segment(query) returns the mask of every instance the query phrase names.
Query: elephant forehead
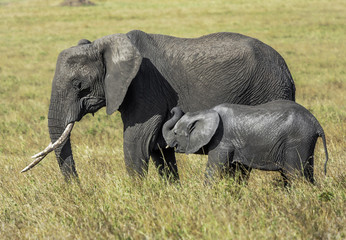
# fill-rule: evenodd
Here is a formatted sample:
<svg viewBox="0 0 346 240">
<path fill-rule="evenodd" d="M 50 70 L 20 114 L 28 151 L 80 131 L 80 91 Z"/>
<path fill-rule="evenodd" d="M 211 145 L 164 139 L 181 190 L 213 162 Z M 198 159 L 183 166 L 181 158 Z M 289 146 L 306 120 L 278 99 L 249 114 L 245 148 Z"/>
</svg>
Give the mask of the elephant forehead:
<svg viewBox="0 0 346 240">
<path fill-rule="evenodd" d="M 59 56 L 56 67 L 54 79 L 56 87 L 63 89 L 70 87 L 71 82 L 76 81 L 84 82 L 84 84 L 90 84 L 91 81 L 99 79 L 103 72 L 103 67 L 102 62 L 99 58 L 95 57 L 89 56 L 91 54 L 77 52 L 70 49 L 66 49 Z"/>
<path fill-rule="evenodd" d="M 188 112 L 184 115 L 182 117 L 179 122 L 186 124 L 193 122 L 200 119 L 201 118 L 202 118 L 209 112 L 205 110 L 201 110 L 201 111 L 192 112 Z"/>
<path fill-rule="evenodd" d="M 189 114 L 191 113 L 186 113 L 185 115 L 181 117 L 181 118 L 177 123 L 175 126 L 178 128 L 178 127 L 182 127 L 187 125 L 190 121 L 191 122 L 193 115 Z"/>
<path fill-rule="evenodd" d="M 175 130 L 184 131 L 185 131 L 190 123 L 196 120 L 197 120 L 198 113 L 192 113 L 188 112 L 180 118 L 180 119 L 176 124 L 174 128 Z"/>
<path fill-rule="evenodd" d="M 102 68 L 101 56 L 97 55 L 93 50 L 92 52 L 90 47 L 82 45 L 83 46 L 78 46 L 74 47 L 64 50 L 60 53 L 57 61 L 56 72 L 67 73 L 72 71 L 79 72 L 87 74 L 91 74 L 93 73 L 91 68 Z"/>
<path fill-rule="evenodd" d="M 88 45 L 81 45 L 77 46 L 74 46 L 63 50 L 59 55 L 58 59 L 61 60 L 68 60 L 70 57 L 80 55 L 86 52 L 87 48 Z"/>
<path fill-rule="evenodd" d="M 180 119 L 184 120 L 188 120 L 188 119 L 192 120 L 198 116 L 198 115 L 202 114 L 202 111 L 198 111 L 196 112 L 188 112 Z"/>
</svg>

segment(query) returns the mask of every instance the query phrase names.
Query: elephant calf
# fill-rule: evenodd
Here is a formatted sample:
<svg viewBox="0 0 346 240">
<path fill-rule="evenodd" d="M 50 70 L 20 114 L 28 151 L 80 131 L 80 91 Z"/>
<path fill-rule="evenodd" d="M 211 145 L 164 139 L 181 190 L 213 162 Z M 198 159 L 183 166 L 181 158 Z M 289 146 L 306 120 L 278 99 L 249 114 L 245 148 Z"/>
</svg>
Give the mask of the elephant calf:
<svg viewBox="0 0 346 240">
<path fill-rule="evenodd" d="M 208 153 L 208 161 L 206 169 L 206 183 L 210 183 L 217 173 L 224 171 L 228 173 L 234 173 L 234 165 L 240 165 L 250 172 L 252 168 L 271 171 L 280 171 L 287 185 L 287 175 L 302 174 L 309 182 L 314 183 L 313 170 L 314 159 L 313 157 L 315 145 L 318 137 L 322 137 L 326 158 L 324 169 L 326 174 L 326 167 L 328 156 L 324 131 L 315 117 L 306 109 L 293 101 L 279 100 L 255 106 L 231 104 L 221 104 L 209 110 L 183 114 L 178 106 L 172 109 L 173 117 L 163 125 L 163 135 L 168 145 L 175 148 L 176 152 L 187 153 L 197 153 L 202 147 L 204 153 Z"/>
</svg>

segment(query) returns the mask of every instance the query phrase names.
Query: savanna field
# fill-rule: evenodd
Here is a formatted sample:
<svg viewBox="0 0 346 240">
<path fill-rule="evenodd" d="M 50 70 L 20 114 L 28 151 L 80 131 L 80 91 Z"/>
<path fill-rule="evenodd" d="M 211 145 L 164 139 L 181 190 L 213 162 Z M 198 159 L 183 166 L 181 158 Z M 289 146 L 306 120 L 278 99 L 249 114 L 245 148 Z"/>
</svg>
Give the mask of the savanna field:
<svg viewBox="0 0 346 240">
<path fill-rule="evenodd" d="M 199 0 L 195 1 L 118 1 L 94 0 L 95 6 L 71 7 L 60 7 L 61 0 L 48 1 L 38 0 L 0 0 L 0 232 L 0 239 L 346 239 L 346 107 L 346 2 L 342 0 L 329 1 L 321 0 L 216 1 Z M 119 112 L 108 117 L 104 107 L 93 116 L 89 114 L 75 125 L 71 138 L 80 184 L 66 184 L 58 167 L 54 154 L 50 155 L 36 167 L 27 173 L 19 173 L 31 161 L 30 156 L 43 149 L 50 141 L 47 125 L 47 117 L 51 87 L 57 56 L 62 50 L 77 44 L 79 40 L 85 38 L 92 41 L 103 36 L 115 33 L 125 33 L 134 29 L 183 37 L 196 37 L 210 33 L 223 31 L 236 32 L 259 39 L 277 50 L 285 59 L 296 84 L 296 100 L 314 114 L 325 130 L 330 159 L 327 168 L 327 177 L 323 172 L 325 157 L 321 138 L 317 143 L 315 153 L 315 172 L 316 186 L 301 180 L 294 181 L 289 189 L 283 187 L 278 173 L 253 171 L 247 185 L 237 184 L 230 179 L 224 179 L 210 188 L 203 186 L 204 172 L 207 156 L 177 154 L 181 184 L 169 184 L 160 178 L 154 166 L 150 164 L 148 176 L 140 183 L 133 182 L 126 173 L 122 146 L 122 123 Z"/>
</svg>

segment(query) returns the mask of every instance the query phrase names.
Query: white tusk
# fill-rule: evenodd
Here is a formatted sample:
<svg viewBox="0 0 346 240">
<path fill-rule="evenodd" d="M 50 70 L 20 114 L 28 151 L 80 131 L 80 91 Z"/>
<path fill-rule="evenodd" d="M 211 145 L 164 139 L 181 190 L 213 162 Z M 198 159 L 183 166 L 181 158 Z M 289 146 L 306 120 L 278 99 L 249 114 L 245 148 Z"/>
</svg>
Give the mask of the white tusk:
<svg viewBox="0 0 346 240">
<path fill-rule="evenodd" d="M 44 156 L 51 152 L 61 145 L 66 139 L 69 133 L 71 132 L 74 125 L 74 123 L 71 123 L 67 125 L 64 131 L 57 141 L 54 144 L 50 143 L 45 150 L 31 157 L 32 158 L 34 159 L 39 157 Z"/>
<path fill-rule="evenodd" d="M 21 171 L 21 173 L 25 172 L 32 168 L 40 162 L 46 155 L 42 155 L 44 156 L 41 156 L 37 158 L 31 163 Z"/>
<path fill-rule="evenodd" d="M 40 162 L 46 155 L 54 150 L 58 147 L 65 141 L 72 130 L 74 123 L 69 123 L 66 127 L 64 131 L 57 141 L 53 144 L 51 143 L 47 146 L 45 150 L 34 155 L 33 157 L 31 158 L 36 159 L 21 171 L 21 172 L 25 172 L 32 168 Z"/>
<path fill-rule="evenodd" d="M 35 159 L 39 157 L 47 155 L 49 152 L 53 150 L 52 147 L 52 145 L 54 144 L 50 143 L 49 144 L 46 148 L 46 149 L 41 152 L 40 152 L 36 154 L 31 157 L 33 159 Z"/>
</svg>

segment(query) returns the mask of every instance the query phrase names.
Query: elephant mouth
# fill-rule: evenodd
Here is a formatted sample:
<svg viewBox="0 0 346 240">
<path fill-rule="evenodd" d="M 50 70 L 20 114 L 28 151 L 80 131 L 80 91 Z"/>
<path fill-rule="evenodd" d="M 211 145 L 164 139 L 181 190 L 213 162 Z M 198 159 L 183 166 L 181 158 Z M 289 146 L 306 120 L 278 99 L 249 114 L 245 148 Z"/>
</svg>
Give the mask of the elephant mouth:
<svg viewBox="0 0 346 240">
<path fill-rule="evenodd" d="M 184 153 L 184 151 L 180 150 L 182 149 L 176 148 L 175 147 L 175 152 L 180 153 Z"/>
<path fill-rule="evenodd" d="M 186 150 L 182 149 L 182 148 L 178 146 L 176 147 L 175 148 L 175 152 L 180 153 L 186 153 Z"/>
<path fill-rule="evenodd" d="M 76 121 L 80 121 L 83 117 L 84 116 L 89 113 L 92 114 L 93 114 L 103 107 L 106 106 L 106 99 L 101 97 L 83 97 L 80 101 L 78 114 L 77 114 L 75 118 L 71 118 L 66 121 L 65 125 Z M 71 117 L 74 114 L 70 114 Z"/>
<path fill-rule="evenodd" d="M 169 147 L 174 148 L 174 151 L 178 153 L 185 153 L 184 149 L 180 146 L 178 144 L 175 140 L 174 142 L 173 142 L 166 146 Z"/>
<path fill-rule="evenodd" d="M 83 99 L 82 100 L 85 109 L 85 113 L 92 113 L 92 114 L 96 112 L 101 108 L 105 106 L 106 106 L 106 100 L 105 98 L 91 97 L 87 97 Z"/>
</svg>

